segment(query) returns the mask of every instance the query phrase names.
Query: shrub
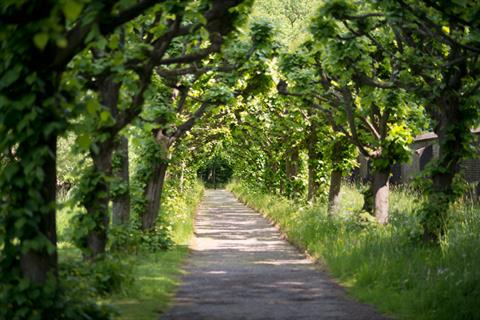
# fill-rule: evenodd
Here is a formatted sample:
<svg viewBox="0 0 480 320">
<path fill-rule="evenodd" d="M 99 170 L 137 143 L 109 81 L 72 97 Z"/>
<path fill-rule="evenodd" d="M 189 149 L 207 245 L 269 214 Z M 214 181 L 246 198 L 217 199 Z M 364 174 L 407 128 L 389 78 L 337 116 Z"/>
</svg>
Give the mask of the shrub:
<svg viewBox="0 0 480 320">
<path fill-rule="evenodd" d="M 106 255 L 92 262 L 81 261 L 70 261 L 62 263 L 61 267 L 62 273 L 62 278 L 72 282 L 76 282 L 82 287 L 85 292 L 89 292 L 92 297 L 99 295 L 103 295 L 121 291 L 132 283 L 133 279 L 131 275 L 133 265 L 126 259 L 111 255 Z"/>
</svg>

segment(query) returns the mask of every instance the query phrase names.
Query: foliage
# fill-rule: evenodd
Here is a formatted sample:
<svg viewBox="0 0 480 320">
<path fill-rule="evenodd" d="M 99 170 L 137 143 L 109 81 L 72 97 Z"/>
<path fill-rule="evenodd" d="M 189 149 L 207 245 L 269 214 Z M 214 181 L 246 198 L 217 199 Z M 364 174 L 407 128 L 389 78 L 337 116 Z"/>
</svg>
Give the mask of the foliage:
<svg viewBox="0 0 480 320">
<path fill-rule="evenodd" d="M 165 250 L 172 250 L 172 265 L 166 268 L 171 275 L 186 251 L 177 245 L 185 242 L 193 228 L 192 214 L 202 192 L 196 176 L 203 176 L 207 186 L 226 183 L 231 176 L 243 181 L 233 188 L 280 222 L 292 238 L 328 262 L 335 274 L 353 285 L 353 290 L 390 310 L 405 308 L 407 316 L 433 309 L 425 318 L 447 317 L 454 304 L 463 306 L 460 317 L 472 318 L 476 309 L 470 299 L 478 299 L 478 275 L 470 262 L 479 263 L 474 235 L 478 228 L 478 207 L 468 208 L 461 200 L 467 189 L 458 172 L 460 161 L 475 154 L 471 130 L 479 124 L 480 50 L 479 4 L 471 1 L 439 1 L 267 0 L 129 1 L 68 0 L 60 1 L 5 1 L 0 4 L 0 302 L 0 318 L 108 319 L 113 313 L 92 300 L 113 294 L 131 295 L 130 258 L 145 253 L 143 273 L 159 257 L 169 257 Z M 389 226 L 379 227 L 367 213 L 386 209 L 385 192 L 393 165 L 409 161 L 413 136 L 428 129 L 438 134 L 438 156 L 421 175 L 417 193 L 393 192 Z M 373 178 L 363 194 L 364 206 L 340 204 L 339 215 L 328 220 L 324 213 L 328 195 L 328 210 L 336 194 L 338 178 L 353 171 L 358 153 L 369 159 Z M 380 301 L 380 288 L 393 297 L 396 287 L 421 298 L 413 302 L 401 294 L 397 305 Z M 110 219 L 121 200 L 132 213 L 121 226 L 110 227 Z M 73 243 L 80 248 L 72 261 L 62 248 Z M 418 246 L 419 238 L 436 241 L 438 247 Z M 120 149 L 120 136 L 131 145 Z M 412 196 L 424 202 L 412 205 Z M 350 194 L 359 203 L 359 192 Z M 151 297 L 168 297 L 165 292 Z M 361 267 L 352 273 L 354 263 Z"/>
<path fill-rule="evenodd" d="M 197 173 L 204 183 L 206 187 L 211 187 L 216 188 L 225 186 L 229 181 L 233 172 L 232 167 L 231 161 L 226 158 L 227 150 L 222 150 L 221 145 L 214 147 L 212 152 L 208 158 L 206 157 L 199 166 Z"/>
<path fill-rule="evenodd" d="M 316 7 L 319 5 L 320 1 L 294 0 L 277 0 L 273 1 L 259 0 L 254 2 L 253 11 L 251 16 L 251 20 L 255 20 L 259 18 L 267 18 L 272 21 L 277 31 L 276 36 L 283 46 L 288 47 L 292 49 L 301 44 L 304 40 L 309 20 L 312 16 Z"/>
<path fill-rule="evenodd" d="M 438 162 L 431 168 L 432 186 L 424 190 L 430 197 L 423 205 L 420 213 L 423 217 L 424 237 L 428 240 L 438 241 L 447 227 L 448 215 L 444 213 L 460 194 L 455 186 L 457 167 L 462 159 L 472 156 L 474 151 L 471 143 L 473 136 L 470 131 L 478 122 L 479 80 L 477 76 L 479 70 L 478 57 L 480 53 L 479 25 L 472 20 L 471 12 L 478 12 L 478 4 L 465 2 L 439 3 L 407 1 L 398 2 L 392 1 L 379 2 L 378 9 L 387 13 L 384 18 L 396 33 L 397 45 L 396 50 L 401 62 L 406 68 L 405 72 L 400 72 L 399 77 L 402 82 L 410 85 L 418 100 L 422 101 L 433 122 L 433 129 L 438 134 L 439 150 Z"/>
<path fill-rule="evenodd" d="M 77 260 L 66 261 L 61 265 L 62 277 L 66 279 L 66 281 L 73 281 L 73 279 L 82 284 L 82 289 L 86 291 L 93 290 L 90 296 L 95 297 L 99 295 L 106 295 L 116 292 L 120 292 L 130 285 L 133 281 L 132 274 L 132 265 L 120 256 L 114 256 L 110 255 L 101 258 L 94 263 L 75 261 Z"/>
<path fill-rule="evenodd" d="M 121 295 L 117 294 L 107 297 L 106 301 L 112 304 L 120 310 L 120 319 L 129 319 L 134 318 L 151 319 L 158 318 L 158 313 L 164 311 L 169 305 L 175 289 L 179 282 L 178 278 L 182 272 L 181 265 L 188 253 L 187 245 L 193 233 L 193 225 L 195 212 L 203 193 L 202 184 L 195 182 L 181 193 L 169 188 L 165 200 L 163 215 L 171 226 L 172 238 L 175 243 L 168 251 L 146 251 L 141 249 L 131 262 L 133 266 L 133 273 L 134 283 L 125 290 Z"/>
<path fill-rule="evenodd" d="M 167 250 L 160 249 L 155 245 L 145 244 L 142 239 L 143 234 L 134 226 L 112 228 L 109 247 L 111 254 L 94 263 L 80 261 L 80 251 L 65 243 L 60 250 L 61 257 L 60 272 L 62 281 L 70 293 L 68 302 L 73 311 L 67 312 L 80 312 L 80 307 L 85 314 L 97 319 L 103 319 L 99 312 L 103 309 L 107 318 L 117 314 L 121 319 L 132 317 L 143 317 L 154 318 L 158 313 L 160 304 L 162 310 L 168 305 L 180 273 L 179 267 L 188 252 L 185 246 L 193 233 L 193 220 L 196 208 L 202 196 L 202 185 L 193 180 L 184 188 L 184 193 L 180 193 L 173 188 L 169 188 L 166 196 L 163 216 L 167 225 L 171 226 L 171 237 L 176 243 Z M 76 314 L 73 318 L 83 319 L 81 315 Z M 101 304 L 92 303 L 92 300 L 99 300 Z M 62 229 L 69 226 L 63 224 Z M 69 214 L 63 210 L 62 214 Z M 115 312 L 109 305 L 113 305 Z"/>
</svg>

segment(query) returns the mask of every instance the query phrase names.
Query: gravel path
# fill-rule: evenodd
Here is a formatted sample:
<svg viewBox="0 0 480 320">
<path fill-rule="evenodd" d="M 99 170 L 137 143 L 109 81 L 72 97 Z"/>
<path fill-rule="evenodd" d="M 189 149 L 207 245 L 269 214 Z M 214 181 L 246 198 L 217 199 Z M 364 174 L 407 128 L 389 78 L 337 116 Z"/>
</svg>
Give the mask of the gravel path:
<svg viewBox="0 0 480 320">
<path fill-rule="evenodd" d="M 223 190 L 207 190 L 199 210 L 196 223 L 196 236 L 192 244 L 192 251 L 186 266 L 187 273 L 183 278 L 175 299 L 173 308 L 163 315 L 161 319 L 190 320 L 289 319 L 366 319 L 370 320 L 385 319 L 370 307 L 354 301 L 346 296 L 342 288 L 335 284 L 308 259 L 282 238 L 279 232 L 259 214 L 236 200 L 230 192 Z"/>
</svg>

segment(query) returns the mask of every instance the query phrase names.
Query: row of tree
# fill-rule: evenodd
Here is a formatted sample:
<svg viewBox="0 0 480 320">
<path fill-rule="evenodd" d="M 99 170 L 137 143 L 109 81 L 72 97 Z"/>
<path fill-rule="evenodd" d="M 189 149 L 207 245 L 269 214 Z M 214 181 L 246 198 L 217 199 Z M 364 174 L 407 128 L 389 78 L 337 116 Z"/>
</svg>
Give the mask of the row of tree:
<svg viewBox="0 0 480 320">
<path fill-rule="evenodd" d="M 232 146 L 244 161 L 237 168 L 242 177 L 249 176 L 249 180 L 267 191 L 294 197 L 306 193 L 308 201 L 323 192 L 321 186 L 329 186 L 328 194 L 329 212 L 333 213 L 337 204 L 342 177 L 350 173 L 358 152 L 370 160 L 372 172 L 368 190 L 364 192 L 364 210 L 372 214 L 381 225 L 388 222 L 389 179 L 394 164 L 408 161 L 411 155 L 409 146 L 415 136 L 422 131 L 433 130 L 438 136 L 439 156 L 431 167 L 422 187 L 426 197 L 420 213 L 425 240 L 438 241 L 444 232 L 449 218 L 449 206 L 463 193 L 457 182 L 460 161 L 474 154 L 472 129 L 478 125 L 479 95 L 480 80 L 479 75 L 480 31 L 478 23 L 479 4 L 469 1 L 449 3 L 438 1 L 363 1 L 332 0 L 323 2 L 308 26 L 309 33 L 295 49 L 281 55 L 277 64 L 278 92 L 270 92 L 257 99 L 256 110 L 249 111 L 248 120 L 240 122 Z M 297 23 L 309 24 L 304 18 Z"/>
<path fill-rule="evenodd" d="M 0 237 L 0 303 L 9 307 L 0 309 L 4 318 L 53 317 L 63 318 L 67 297 L 58 280 L 56 213 L 58 192 L 71 188 L 69 202 L 77 207 L 75 241 L 88 261 L 94 263 L 106 253 L 111 222 L 120 225 L 136 224 L 144 232 L 155 231 L 168 169 L 176 173 L 181 189 L 187 172 L 202 165 L 209 166 L 205 153 L 211 152 L 213 167 L 227 157 L 237 176 L 266 191 L 317 202 L 327 198 L 330 214 L 336 210 L 342 178 L 354 168 L 358 152 L 371 159 L 373 173 L 363 207 L 383 224 L 388 222 L 389 180 L 392 164 L 409 160 L 409 144 L 419 131 L 432 129 L 439 137 L 440 153 L 436 164 L 430 168 L 431 182 L 423 187 L 427 198 L 421 212 L 425 240 L 439 240 L 448 222 L 448 208 L 460 194 L 455 182 L 460 161 L 472 154 L 470 129 L 478 123 L 480 50 L 479 5 L 472 1 L 373 1 L 328 0 L 316 12 L 317 1 L 257 1 L 248 33 L 242 29 L 253 3 L 247 0 L 154 1 L 150 0 L 96 1 L 53 1 L 5 2 L 0 5 Z M 275 40 L 270 25 L 258 21 L 268 15 L 278 27 Z M 71 164 L 63 156 L 72 144 Z M 209 142 L 223 140 L 212 150 Z M 283 52 L 278 58 L 279 44 L 283 44 Z M 130 165 L 129 155 L 135 159 L 135 167 Z"/>
<path fill-rule="evenodd" d="M 71 204 L 81 208 L 74 220 L 77 227 L 74 237 L 86 260 L 94 262 L 106 254 L 110 222 L 110 201 L 113 224 L 126 225 L 131 223 L 131 207 L 136 215 L 140 229 L 145 232 L 155 230 L 167 170 L 174 152 L 188 154 L 188 149 L 198 148 L 212 139 L 209 132 L 197 132 L 195 137 L 181 143 L 195 125 L 207 118 L 220 118 L 229 112 L 225 106 L 239 99 L 246 101 L 255 91 L 256 83 L 265 75 L 267 62 L 274 52 L 271 27 L 264 23 L 253 23 L 247 33 L 240 28 L 246 21 L 253 2 L 240 0 L 168 1 L 84 1 L 58 1 L 4 2 L 0 7 L 1 60 L 0 83 L 0 159 L 1 235 L 0 275 L 2 318 L 77 317 L 65 311 L 66 296 L 58 280 L 57 230 L 56 226 L 57 196 L 59 189 L 72 189 Z M 69 179 L 56 173 L 65 164 L 57 162 L 58 155 L 66 151 L 56 149 L 60 138 L 73 140 L 73 157 L 79 161 Z M 129 137 L 137 140 L 135 173 L 129 173 Z M 139 197 L 130 198 L 130 189 L 135 189 Z"/>
</svg>

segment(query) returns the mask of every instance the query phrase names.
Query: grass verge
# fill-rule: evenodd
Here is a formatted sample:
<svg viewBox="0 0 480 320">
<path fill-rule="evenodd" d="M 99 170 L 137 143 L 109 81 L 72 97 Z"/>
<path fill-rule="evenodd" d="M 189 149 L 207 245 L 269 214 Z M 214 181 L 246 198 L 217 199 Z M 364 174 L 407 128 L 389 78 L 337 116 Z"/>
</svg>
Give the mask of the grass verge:
<svg viewBox="0 0 480 320">
<path fill-rule="evenodd" d="M 168 194 L 164 206 L 164 214 L 168 217 L 172 238 L 175 244 L 170 250 L 136 254 L 132 262 L 134 266 L 133 270 L 134 284 L 124 293 L 109 297 L 108 302 L 120 310 L 120 320 L 138 320 L 157 319 L 169 306 L 175 290 L 179 283 L 179 278 L 182 274 L 181 266 L 189 251 L 188 243 L 193 233 L 195 212 L 203 193 L 203 186 L 197 185 L 189 192 L 183 193 L 175 192 Z"/>
<path fill-rule="evenodd" d="M 118 319 L 133 319 L 137 320 L 158 319 L 160 314 L 168 308 L 182 273 L 182 264 L 189 251 L 188 244 L 193 233 L 195 212 L 203 194 L 203 187 L 199 182 L 182 192 L 171 188 L 165 193 L 161 215 L 162 223 L 173 241 L 173 246 L 167 250 L 153 250 L 133 244 L 136 249 L 132 251 L 127 249 L 111 251 L 103 261 L 93 264 L 85 263 L 82 259 L 81 252 L 68 239 L 68 210 L 63 210 L 60 217 L 59 232 L 61 239 L 59 243 L 59 258 L 64 279 L 74 286 L 79 288 L 86 294 L 85 298 L 97 300 L 100 305 L 112 306 L 118 313 Z M 128 230 L 123 236 L 129 237 Z"/>
<path fill-rule="evenodd" d="M 341 208 L 335 217 L 328 218 L 325 205 L 305 206 L 283 198 L 257 192 L 240 183 L 233 183 L 229 187 L 241 200 L 264 214 L 277 223 L 290 240 L 297 245 L 306 249 L 311 255 L 325 264 L 333 276 L 341 282 L 354 297 L 361 301 L 375 305 L 379 311 L 401 319 L 480 319 L 480 207 L 464 205 L 457 206 L 448 234 L 440 246 L 427 246 L 418 241 L 418 236 L 421 232 L 418 219 L 414 214 L 416 194 L 407 190 L 393 190 L 391 197 L 391 223 L 385 227 L 381 227 L 364 220 L 354 213 L 361 207 L 361 198 L 358 191 L 352 186 L 343 188 L 341 196 Z"/>
<path fill-rule="evenodd" d="M 159 315 L 165 311 L 169 306 L 170 301 L 179 281 L 179 277 L 182 273 L 181 269 L 181 265 L 188 253 L 188 247 L 180 245 L 175 245 L 171 250 L 153 253 L 143 253 L 137 256 L 134 262 L 135 266 L 133 272 L 133 276 L 135 280 L 133 286 L 127 290 L 126 294 L 118 294 L 108 298 L 104 301 L 114 306 L 120 311 L 119 319 L 129 320 L 144 319 L 158 319 Z"/>
</svg>

